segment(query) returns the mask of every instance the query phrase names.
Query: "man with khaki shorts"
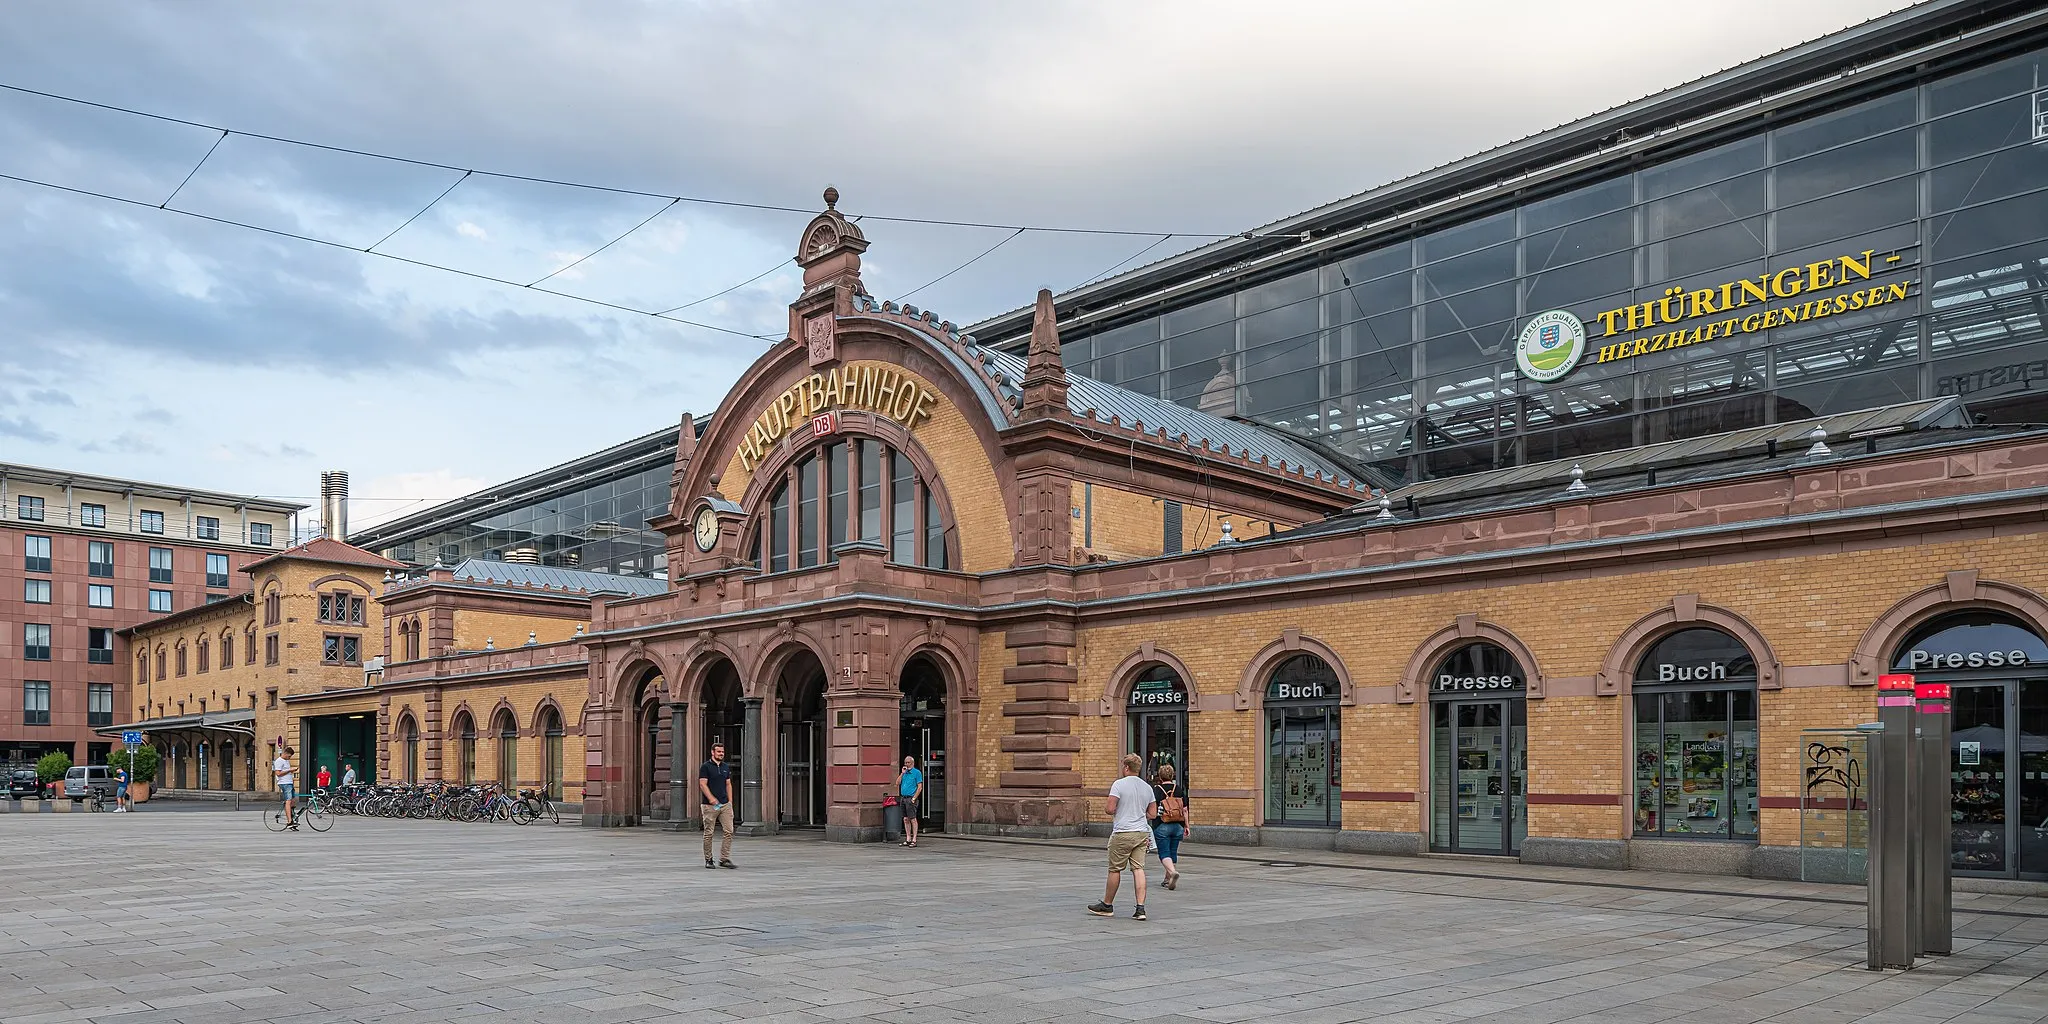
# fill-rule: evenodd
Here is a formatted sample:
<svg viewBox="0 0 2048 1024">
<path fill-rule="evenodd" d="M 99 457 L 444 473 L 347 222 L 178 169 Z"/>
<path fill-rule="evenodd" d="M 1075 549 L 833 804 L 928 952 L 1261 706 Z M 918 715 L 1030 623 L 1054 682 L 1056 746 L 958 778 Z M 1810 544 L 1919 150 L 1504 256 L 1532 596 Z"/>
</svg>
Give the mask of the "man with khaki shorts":
<svg viewBox="0 0 2048 1024">
<path fill-rule="evenodd" d="M 725 762 L 724 744 L 714 742 L 710 751 L 710 758 L 700 766 L 698 779 L 702 801 L 701 813 L 703 822 L 703 854 L 706 868 L 735 868 L 730 856 L 735 828 L 732 801 L 731 771 Z M 722 826 L 723 838 L 717 861 L 712 860 L 714 835 Z"/>
<path fill-rule="evenodd" d="M 1147 919 L 1145 907 L 1146 881 L 1143 866 L 1151 833 L 1150 824 L 1154 803 L 1153 788 L 1138 776 L 1144 763 L 1137 754 L 1128 754 L 1122 760 L 1123 775 L 1110 787 L 1106 809 L 1113 819 L 1109 850 L 1108 878 L 1103 900 L 1088 907 L 1089 912 L 1098 916 L 1113 916 L 1115 898 L 1121 882 L 1121 872 L 1128 870 L 1133 876 L 1137 903 L 1132 919 L 1142 921 Z"/>
</svg>

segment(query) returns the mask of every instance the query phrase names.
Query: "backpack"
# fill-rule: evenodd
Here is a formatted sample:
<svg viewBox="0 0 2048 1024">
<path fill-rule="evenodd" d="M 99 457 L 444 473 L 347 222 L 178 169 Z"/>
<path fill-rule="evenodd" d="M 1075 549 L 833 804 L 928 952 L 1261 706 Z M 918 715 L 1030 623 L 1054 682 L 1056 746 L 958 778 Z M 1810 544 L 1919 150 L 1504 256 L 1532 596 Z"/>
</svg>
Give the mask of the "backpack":
<svg viewBox="0 0 2048 1024">
<path fill-rule="evenodd" d="M 1184 803 L 1175 790 L 1168 790 L 1163 799 L 1159 802 L 1158 815 L 1160 823 L 1185 823 L 1185 807 Z"/>
</svg>

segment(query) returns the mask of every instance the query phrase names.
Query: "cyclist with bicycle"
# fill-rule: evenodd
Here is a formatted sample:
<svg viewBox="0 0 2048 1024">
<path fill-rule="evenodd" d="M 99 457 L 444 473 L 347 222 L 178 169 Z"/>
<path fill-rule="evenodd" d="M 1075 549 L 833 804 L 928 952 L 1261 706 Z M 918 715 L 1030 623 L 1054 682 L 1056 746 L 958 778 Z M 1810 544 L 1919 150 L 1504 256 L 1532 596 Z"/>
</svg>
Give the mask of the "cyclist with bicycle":
<svg viewBox="0 0 2048 1024">
<path fill-rule="evenodd" d="M 296 831 L 298 827 L 294 817 L 295 805 L 295 775 L 290 760 L 295 754 L 295 749 L 287 745 L 280 752 L 273 764 L 273 771 L 284 805 L 286 829 Z"/>
</svg>

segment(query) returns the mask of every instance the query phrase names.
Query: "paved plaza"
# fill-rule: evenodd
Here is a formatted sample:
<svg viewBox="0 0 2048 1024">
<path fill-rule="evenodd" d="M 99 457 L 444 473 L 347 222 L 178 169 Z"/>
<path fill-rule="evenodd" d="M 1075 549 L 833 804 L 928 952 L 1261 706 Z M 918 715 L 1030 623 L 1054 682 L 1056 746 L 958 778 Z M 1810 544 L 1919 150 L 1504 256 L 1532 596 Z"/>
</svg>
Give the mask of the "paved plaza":
<svg viewBox="0 0 2048 1024">
<path fill-rule="evenodd" d="M 647 829 L 617 831 L 343 819 L 328 834 L 268 834 L 252 812 L 145 814 L 0 816 L 0 1024 L 204 1022 L 656 1021 L 1086 1022 L 1713 1022 L 2027 1022 L 2048 1016 L 2048 899 L 2011 895 L 1959 894 L 1957 954 L 1910 972 L 1864 972 L 1859 889 L 1712 877 L 1538 869 L 1469 859 L 1391 860 L 1239 849 L 1188 857 L 1181 891 L 1152 893 L 1150 922 L 1131 921 L 1128 886 L 1113 921 L 1084 913 L 1102 883 L 1098 846 L 933 838 L 919 848 L 831 846 L 807 837 L 738 840 L 739 871 L 704 871 L 695 840 Z"/>
</svg>

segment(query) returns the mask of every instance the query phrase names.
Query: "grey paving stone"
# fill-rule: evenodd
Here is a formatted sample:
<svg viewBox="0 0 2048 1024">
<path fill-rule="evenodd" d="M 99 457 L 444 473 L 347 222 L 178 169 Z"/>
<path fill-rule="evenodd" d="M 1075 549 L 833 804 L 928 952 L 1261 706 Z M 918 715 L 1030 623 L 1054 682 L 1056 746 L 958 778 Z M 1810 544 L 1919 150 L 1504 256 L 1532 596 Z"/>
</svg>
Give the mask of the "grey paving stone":
<svg viewBox="0 0 2048 1024">
<path fill-rule="evenodd" d="M 1151 922 L 1089 918 L 1080 909 L 1100 892 L 1099 844 L 984 843 L 940 837 L 921 849 L 828 846 L 806 837 L 742 840 L 742 870 L 703 874 L 688 841 L 653 830 L 606 832 L 344 819 L 328 835 L 267 834 L 252 814 L 0 817 L 0 843 L 17 856 L 0 900 L 0 1024 L 118 1021 L 128 1024 L 509 1024 L 583 1022 L 994 1024 L 1350 1024 L 1355 1021 L 1509 1024 L 1757 1024 L 1761 1021 L 2020 1024 L 2048 1016 L 2048 899 L 1960 893 L 1958 953 L 1908 972 L 1864 973 L 1857 890 L 1768 881 L 1407 860 L 1301 852 L 1280 869 L 1259 856 L 1187 856 L 1188 887 L 1150 895 Z M 123 848 L 123 865 L 80 865 L 76 849 Z"/>
</svg>

